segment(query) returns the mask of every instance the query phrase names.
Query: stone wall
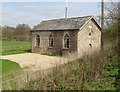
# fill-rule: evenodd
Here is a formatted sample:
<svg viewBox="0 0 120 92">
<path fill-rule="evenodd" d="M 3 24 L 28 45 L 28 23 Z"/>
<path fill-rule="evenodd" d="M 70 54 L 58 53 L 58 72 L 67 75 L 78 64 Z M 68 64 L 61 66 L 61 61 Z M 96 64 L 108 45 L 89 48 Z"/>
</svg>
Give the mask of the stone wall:
<svg viewBox="0 0 120 92">
<path fill-rule="evenodd" d="M 34 31 L 31 33 L 32 37 L 31 42 L 32 40 L 32 46 L 31 44 L 32 51 L 33 53 L 48 54 L 63 54 L 61 55 L 69 58 L 73 58 L 71 59 L 76 58 L 74 59 L 84 56 L 86 54 L 90 54 L 96 51 L 99 51 L 101 46 L 101 32 L 99 27 L 98 27 L 93 19 L 92 19 L 87 23 L 79 30 L 59 31 L 43 31 L 37 30 L 39 31 Z M 64 34 L 65 34 L 68 33 L 70 37 L 70 48 L 68 49 L 64 49 L 63 46 L 63 40 Z M 50 34 L 52 34 L 54 38 L 53 47 L 54 48 L 49 48 L 48 43 L 49 45 L 49 38 Z M 40 37 L 40 46 L 38 47 L 35 46 L 35 39 L 38 34 Z M 91 30 L 90 32 L 90 27 L 92 27 Z"/>
<path fill-rule="evenodd" d="M 77 43 L 78 49 L 78 57 L 81 57 L 85 55 L 86 54 L 90 54 L 96 51 L 99 51 L 101 46 L 101 32 L 99 28 L 98 29 L 98 25 L 97 27 L 94 21 L 95 20 L 91 20 L 81 29 L 80 30 L 78 33 L 78 45 Z M 91 28 L 92 32 L 90 32 L 90 27 L 93 27 Z M 91 33 L 91 35 L 88 34 Z"/>
<path fill-rule="evenodd" d="M 52 54 L 50 53 L 57 54 L 62 54 L 64 56 L 68 56 L 69 53 L 69 55 L 72 54 L 70 55 L 74 56 L 72 55 L 77 56 L 77 41 L 78 31 L 76 30 L 73 30 L 69 31 L 36 31 L 31 33 L 32 35 L 32 40 L 31 38 L 32 43 L 32 47 L 31 45 L 32 51 L 33 53 L 48 54 Z M 68 49 L 63 49 L 63 37 L 65 33 L 68 33 L 70 37 L 70 48 Z M 48 43 L 49 45 L 49 35 L 52 34 L 53 34 L 54 40 L 53 44 L 53 48 L 49 48 Z M 35 46 L 35 42 L 36 44 L 35 40 L 37 35 L 41 36 L 40 37 L 40 46 L 38 47 Z"/>
</svg>

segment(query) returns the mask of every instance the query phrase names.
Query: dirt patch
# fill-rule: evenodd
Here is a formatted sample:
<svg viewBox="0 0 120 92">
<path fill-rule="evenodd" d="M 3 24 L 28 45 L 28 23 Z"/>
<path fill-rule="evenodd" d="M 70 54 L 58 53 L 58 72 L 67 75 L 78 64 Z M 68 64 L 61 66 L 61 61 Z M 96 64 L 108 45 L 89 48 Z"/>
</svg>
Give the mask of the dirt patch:
<svg viewBox="0 0 120 92">
<path fill-rule="evenodd" d="M 65 63 L 69 61 L 68 60 L 67 58 L 52 56 L 43 55 L 32 53 L 25 53 L 23 54 L 19 54 L 11 55 L 1 56 L 1 59 L 5 59 L 9 60 L 14 61 L 20 64 L 21 67 L 27 67 L 36 68 L 34 67 L 38 68 L 39 67 L 41 69 L 47 69 L 53 67 L 57 65 L 60 65 Z"/>
</svg>

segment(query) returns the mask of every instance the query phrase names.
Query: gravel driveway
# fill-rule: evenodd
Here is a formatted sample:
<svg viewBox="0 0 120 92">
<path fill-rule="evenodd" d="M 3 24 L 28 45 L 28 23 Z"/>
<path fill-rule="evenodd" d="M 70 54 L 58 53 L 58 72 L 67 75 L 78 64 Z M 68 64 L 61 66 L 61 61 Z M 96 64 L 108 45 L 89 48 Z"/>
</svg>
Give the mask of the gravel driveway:
<svg viewBox="0 0 120 92">
<path fill-rule="evenodd" d="M 57 65 L 63 64 L 69 61 L 67 59 L 62 57 L 52 56 L 43 55 L 32 53 L 25 53 L 23 54 L 19 54 L 11 55 L 1 56 L 1 59 L 5 59 L 9 60 L 14 61 L 20 64 L 21 67 L 27 67 L 31 66 L 38 67 L 41 69 L 47 69 L 53 67 Z"/>
</svg>

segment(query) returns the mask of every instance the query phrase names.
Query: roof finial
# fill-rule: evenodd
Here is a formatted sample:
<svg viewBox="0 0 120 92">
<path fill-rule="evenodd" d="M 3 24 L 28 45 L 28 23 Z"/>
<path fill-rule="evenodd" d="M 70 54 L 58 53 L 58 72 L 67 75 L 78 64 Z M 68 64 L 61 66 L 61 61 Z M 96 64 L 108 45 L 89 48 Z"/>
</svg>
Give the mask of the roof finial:
<svg viewBox="0 0 120 92">
<path fill-rule="evenodd" d="M 65 18 L 67 18 L 67 6 L 68 0 L 66 0 L 66 4 L 65 11 Z"/>
</svg>

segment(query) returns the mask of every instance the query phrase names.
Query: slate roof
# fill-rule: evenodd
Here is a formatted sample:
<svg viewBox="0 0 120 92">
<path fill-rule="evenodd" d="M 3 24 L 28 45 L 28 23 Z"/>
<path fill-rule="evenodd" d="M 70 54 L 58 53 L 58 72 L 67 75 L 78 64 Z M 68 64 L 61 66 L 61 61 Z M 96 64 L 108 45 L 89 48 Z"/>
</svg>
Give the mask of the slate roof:
<svg viewBox="0 0 120 92">
<path fill-rule="evenodd" d="M 92 18 L 92 16 L 84 16 L 86 17 L 81 17 L 69 18 L 65 18 L 59 19 L 49 20 L 43 21 L 32 29 L 35 30 L 61 30 L 76 29 L 80 29 L 88 20 Z"/>
</svg>

